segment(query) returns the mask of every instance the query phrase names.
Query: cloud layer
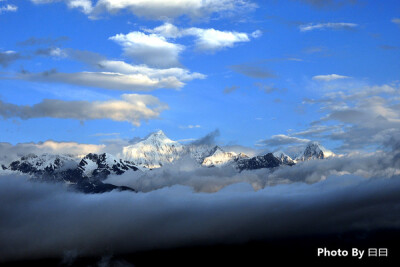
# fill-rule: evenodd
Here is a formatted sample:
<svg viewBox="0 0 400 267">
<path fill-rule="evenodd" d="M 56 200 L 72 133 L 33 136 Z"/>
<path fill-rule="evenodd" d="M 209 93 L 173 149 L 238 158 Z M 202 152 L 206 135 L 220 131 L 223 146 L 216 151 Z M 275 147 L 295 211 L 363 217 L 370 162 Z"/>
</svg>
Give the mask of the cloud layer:
<svg viewBox="0 0 400 267">
<path fill-rule="evenodd" d="M 28 154 L 32 153 L 40 155 L 45 153 L 56 154 L 68 154 L 76 156 L 88 155 L 86 154 L 91 153 L 99 153 L 105 150 L 105 145 L 86 144 L 82 144 L 74 142 L 59 142 L 51 140 L 48 140 L 44 142 L 34 143 L 33 142 L 27 143 L 20 143 L 13 145 L 9 143 L 4 142 L 0 142 L 0 164 L 4 164 L 6 166 L 18 158 Z"/>
<path fill-rule="evenodd" d="M 69 72 L 60 72 L 55 69 L 48 70 L 43 72 L 29 72 L 25 70 L 13 78 L 31 81 L 42 82 L 49 82 L 73 84 L 74 85 L 126 91 L 150 91 L 162 88 L 179 89 L 183 87 L 186 82 L 196 79 L 203 79 L 207 76 L 178 67 L 162 68 L 153 68 L 146 65 L 134 65 L 118 60 L 109 60 L 101 55 L 87 51 L 76 50 L 72 49 L 62 49 L 52 47 L 48 49 L 35 50 L 37 54 L 62 58 L 69 58 L 83 63 L 89 67 L 93 71 Z M 13 59 L 15 60 L 21 57 L 17 54 L 8 53 L 11 55 L 5 55 L 2 61 L 2 54 L 0 54 L 0 64 L 3 60 L 3 66 Z M 163 59 L 164 53 L 162 57 L 160 54 L 158 58 Z"/>
<path fill-rule="evenodd" d="M 94 101 L 95 102 L 81 101 L 67 101 L 52 99 L 45 99 L 40 103 L 30 106 L 25 106 L 8 103 L 0 101 L 0 116 L 5 119 L 12 118 L 19 118 L 24 120 L 28 119 L 49 117 L 50 118 L 75 119 L 82 121 L 100 119 L 110 119 L 116 121 L 125 121 L 131 123 L 136 126 L 139 126 L 142 120 L 147 120 L 157 118 L 163 110 L 169 107 L 165 104 L 160 102 L 156 97 L 148 95 L 128 94 L 123 94 L 120 100 Z"/>
<path fill-rule="evenodd" d="M 247 184 L 237 184 L 214 194 L 194 193 L 187 187 L 176 186 L 147 193 L 113 192 L 90 196 L 66 191 L 61 186 L 38 183 L 27 183 L 24 179 L 15 177 L 0 177 L 0 214 L 2 219 L 0 223 L 0 239 L 2 243 L 0 254 L 2 260 L 61 257 L 72 250 L 79 256 L 128 253 L 140 250 L 174 247 L 201 244 L 235 243 L 272 238 L 299 237 L 315 234 L 338 234 L 348 231 L 365 231 L 382 228 L 399 229 L 400 178 L 367 180 L 354 176 L 332 177 L 323 182 L 310 185 L 299 183 L 271 187 L 255 192 Z"/>
</svg>

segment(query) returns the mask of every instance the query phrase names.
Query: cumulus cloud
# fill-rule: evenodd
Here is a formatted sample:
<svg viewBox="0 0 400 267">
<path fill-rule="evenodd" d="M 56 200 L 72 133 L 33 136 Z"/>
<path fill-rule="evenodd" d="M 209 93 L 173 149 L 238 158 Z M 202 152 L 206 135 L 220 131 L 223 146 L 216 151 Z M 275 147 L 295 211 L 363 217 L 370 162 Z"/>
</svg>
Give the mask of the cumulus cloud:
<svg viewBox="0 0 400 267">
<path fill-rule="evenodd" d="M 133 59 L 144 63 L 151 66 L 162 67 L 168 67 L 181 65 L 179 63 L 179 54 L 184 50 L 184 46 L 168 42 L 164 37 L 154 34 L 147 34 L 140 32 L 133 32 L 126 34 L 118 34 L 109 38 L 118 43 L 123 47 L 125 55 Z"/>
<path fill-rule="evenodd" d="M 245 42 L 249 42 L 251 38 L 259 38 L 262 34 L 261 30 L 257 30 L 250 34 L 245 33 L 241 32 L 231 31 L 222 31 L 211 28 L 207 29 L 198 28 L 194 27 L 188 28 L 179 28 L 170 23 L 164 23 L 164 24 L 153 29 L 148 29 L 145 31 L 162 36 L 166 38 L 180 38 L 186 36 L 195 36 L 195 45 L 198 50 L 203 51 L 209 51 L 213 52 L 225 48 L 233 47 L 236 43 Z"/>
<path fill-rule="evenodd" d="M 167 105 L 159 101 L 156 97 L 149 95 L 127 94 L 123 94 L 120 100 L 94 101 L 95 102 L 81 101 L 67 101 L 52 99 L 45 99 L 41 102 L 32 106 L 11 104 L 0 101 L 0 116 L 5 119 L 12 118 L 19 118 L 24 120 L 28 119 L 48 117 L 52 118 L 75 119 L 82 121 L 100 119 L 110 119 L 116 121 L 125 121 L 131 123 L 136 126 L 140 126 L 141 121 L 157 118 L 163 110 L 168 109 Z"/>
<path fill-rule="evenodd" d="M 245 33 L 234 32 L 222 31 L 216 30 L 211 28 L 211 29 L 190 28 L 186 30 L 188 35 L 193 35 L 197 37 L 195 42 L 197 49 L 205 51 L 214 51 L 219 50 L 223 48 L 229 47 L 233 47 L 235 43 L 242 42 L 249 42 L 250 40 L 249 36 Z"/>
<path fill-rule="evenodd" d="M 320 30 L 331 29 L 338 30 L 343 29 L 348 30 L 356 28 L 358 25 L 354 23 L 346 23 L 342 22 L 340 23 L 313 23 L 302 25 L 299 26 L 300 30 L 300 31 L 304 32 L 316 30 Z"/>
<path fill-rule="evenodd" d="M 321 81 L 325 81 L 327 82 L 340 79 L 346 79 L 350 78 L 349 76 L 345 76 L 336 74 L 330 74 L 328 75 L 317 75 L 312 77 L 313 80 Z"/>
<path fill-rule="evenodd" d="M 229 12 L 237 12 L 245 10 L 252 10 L 258 6 L 250 1 L 244 0 L 175 0 L 171 1 L 157 0 L 148 1 L 150 0 L 141 1 L 133 0 L 100 0 L 96 1 L 88 0 L 30 0 L 36 4 L 46 4 L 60 1 L 64 1 L 69 8 L 77 8 L 91 18 L 96 18 L 103 13 L 107 12 L 113 14 L 123 10 L 127 10 L 137 16 L 157 20 L 165 20 L 168 18 L 174 18 L 182 16 L 187 16 L 193 19 L 203 18 L 215 14 L 221 14 Z"/>
</svg>

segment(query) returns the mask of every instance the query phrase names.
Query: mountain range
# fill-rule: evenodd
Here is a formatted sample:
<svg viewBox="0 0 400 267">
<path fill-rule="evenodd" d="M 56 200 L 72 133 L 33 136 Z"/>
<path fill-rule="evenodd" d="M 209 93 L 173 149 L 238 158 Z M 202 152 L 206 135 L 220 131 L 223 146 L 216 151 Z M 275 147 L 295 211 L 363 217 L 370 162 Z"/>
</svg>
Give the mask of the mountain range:
<svg viewBox="0 0 400 267">
<path fill-rule="evenodd" d="M 8 166 L 2 165 L 0 169 L 0 175 L 15 173 L 29 175 L 33 181 L 57 182 L 63 183 L 74 189 L 86 193 L 101 193 L 113 190 L 125 190 L 136 191 L 132 188 L 117 186 L 103 182 L 110 175 L 120 175 L 128 171 L 146 172 L 156 168 L 161 168 L 166 165 L 176 164 L 177 160 L 184 157 L 189 157 L 204 167 L 221 167 L 230 165 L 239 172 L 265 168 L 274 168 L 285 165 L 290 166 L 302 161 L 327 158 L 335 156 L 334 152 L 329 151 L 317 142 L 309 142 L 303 152 L 293 159 L 282 151 L 251 157 L 243 153 L 237 153 L 225 150 L 219 146 L 203 145 L 184 145 L 170 139 L 160 130 L 133 144 L 124 147 L 121 154 L 117 157 L 107 153 L 100 154 L 90 153 L 82 158 L 78 158 L 71 155 L 61 155 L 45 154 L 39 155 L 31 154 L 23 156 L 11 162 Z"/>
</svg>

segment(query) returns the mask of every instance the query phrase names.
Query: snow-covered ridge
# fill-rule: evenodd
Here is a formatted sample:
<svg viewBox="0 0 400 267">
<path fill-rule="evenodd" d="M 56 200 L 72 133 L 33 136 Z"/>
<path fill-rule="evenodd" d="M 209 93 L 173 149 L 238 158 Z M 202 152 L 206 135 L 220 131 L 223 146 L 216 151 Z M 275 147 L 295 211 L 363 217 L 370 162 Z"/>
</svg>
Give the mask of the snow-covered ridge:
<svg viewBox="0 0 400 267">
<path fill-rule="evenodd" d="M 77 165 L 77 158 L 70 155 L 57 155 L 46 153 L 39 156 L 34 154 L 31 154 L 21 157 L 19 161 L 15 161 L 11 163 L 8 169 L 12 170 L 24 168 L 28 173 L 28 169 L 33 169 L 36 171 L 45 171 L 43 170 L 53 171 L 59 169 L 64 166 L 72 166 Z"/>
<path fill-rule="evenodd" d="M 129 161 L 133 162 L 138 165 L 142 166 L 149 169 L 158 168 L 164 165 L 172 162 L 177 159 L 179 159 L 184 151 L 184 146 L 178 142 L 172 140 L 167 137 L 162 130 L 156 132 L 151 134 L 145 139 L 137 143 L 123 148 L 122 155 L 123 159 Z"/>
<path fill-rule="evenodd" d="M 119 175 L 129 170 L 150 170 L 155 168 L 159 168 L 167 164 L 174 164 L 174 162 L 181 158 L 189 157 L 193 159 L 199 164 L 206 167 L 219 167 L 230 165 L 240 170 L 262 168 L 273 168 L 279 165 L 293 165 L 298 162 L 319 159 L 323 159 L 335 156 L 333 152 L 325 148 L 317 142 L 310 142 L 305 148 L 300 155 L 293 159 L 285 153 L 280 151 L 250 158 L 245 154 L 231 151 L 225 151 L 222 147 L 203 144 L 199 145 L 192 144 L 184 145 L 170 139 L 161 131 L 158 131 L 149 135 L 149 136 L 134 144 L 123 148 L 122 154 L 117 157 L 107 153 L 99 154 L 95 154 L 91 153 L 82 158 L 65 155 L 44 154 L 39 156 L 31 154 L 20 158 L 14 161 L 9 165 L 5 166 L 1 166 L 0 175 L 10 171 L 17 171 L 27 174 L 34 174 L 36 175 L 44 173 L 59 177 L 58 173 L 71 169 L 75 170 L 74 176 L 88 178 L 105 179 L 109 174 Z"/>
<path fill-rule="evenodd" d="M 277 151 L 272 154 L 284 164 L 288 165 L 292 165 L 295 164 L 295 161 L 288 155 L 282 151 Z"/>
<path fill-rule="evenodd" d="M 238 160 L 239 159 L 244 158 L 248 158 L 248 156 L 242 153 L 238 154 L 234 152 L 226 152 L 221 148 L 219 146 L 215 146 L 208 157 L 205 157 L 202 163 L 203 166 L 211 167 L 212 166 L 223 166 Z"/>
<path fill-rule="evenodd" d="M 94 154 L 90 153 L 81 160 L 79 164 L 79 168 L 83 173 L 87 177 L 99 176 L 105 178 L 111 174 L 115 174 L 119 175 L 129 170 L 134 170 L 134 171 L 138 170 L 137 166 L 131 162 L 116 158 L 116 157 L 108 153 L 98 154 Z"/>
</svg>

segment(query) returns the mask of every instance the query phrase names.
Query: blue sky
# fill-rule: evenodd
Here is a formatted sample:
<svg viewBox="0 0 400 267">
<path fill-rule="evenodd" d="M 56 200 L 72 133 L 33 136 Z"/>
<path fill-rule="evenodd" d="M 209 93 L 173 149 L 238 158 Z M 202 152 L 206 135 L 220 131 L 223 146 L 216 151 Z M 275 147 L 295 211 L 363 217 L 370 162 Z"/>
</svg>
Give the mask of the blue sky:
<svg viewBox="0 0 400 267">
<path fill-rule="evenodd" d="M 110 141 L 127 140 L 161 129 L 172 139 L 177 140 L 199 138 L 217 129 L 221 132 L 217 142 L 270 149 L 302 144 L 310 140 L 320 141 L 327 147 L 341 151 L 363 150 L 377 147 L 399 131 L 400 18 L 400 6 L 398 1 L 293 0 L 283 1 L 211 0 L 152 1 L 84 0 L 1 0 L 0 5 L 0 114 L 1 142 L 18 143 L 47 141 L 99 144 Z"/>
</svg>

